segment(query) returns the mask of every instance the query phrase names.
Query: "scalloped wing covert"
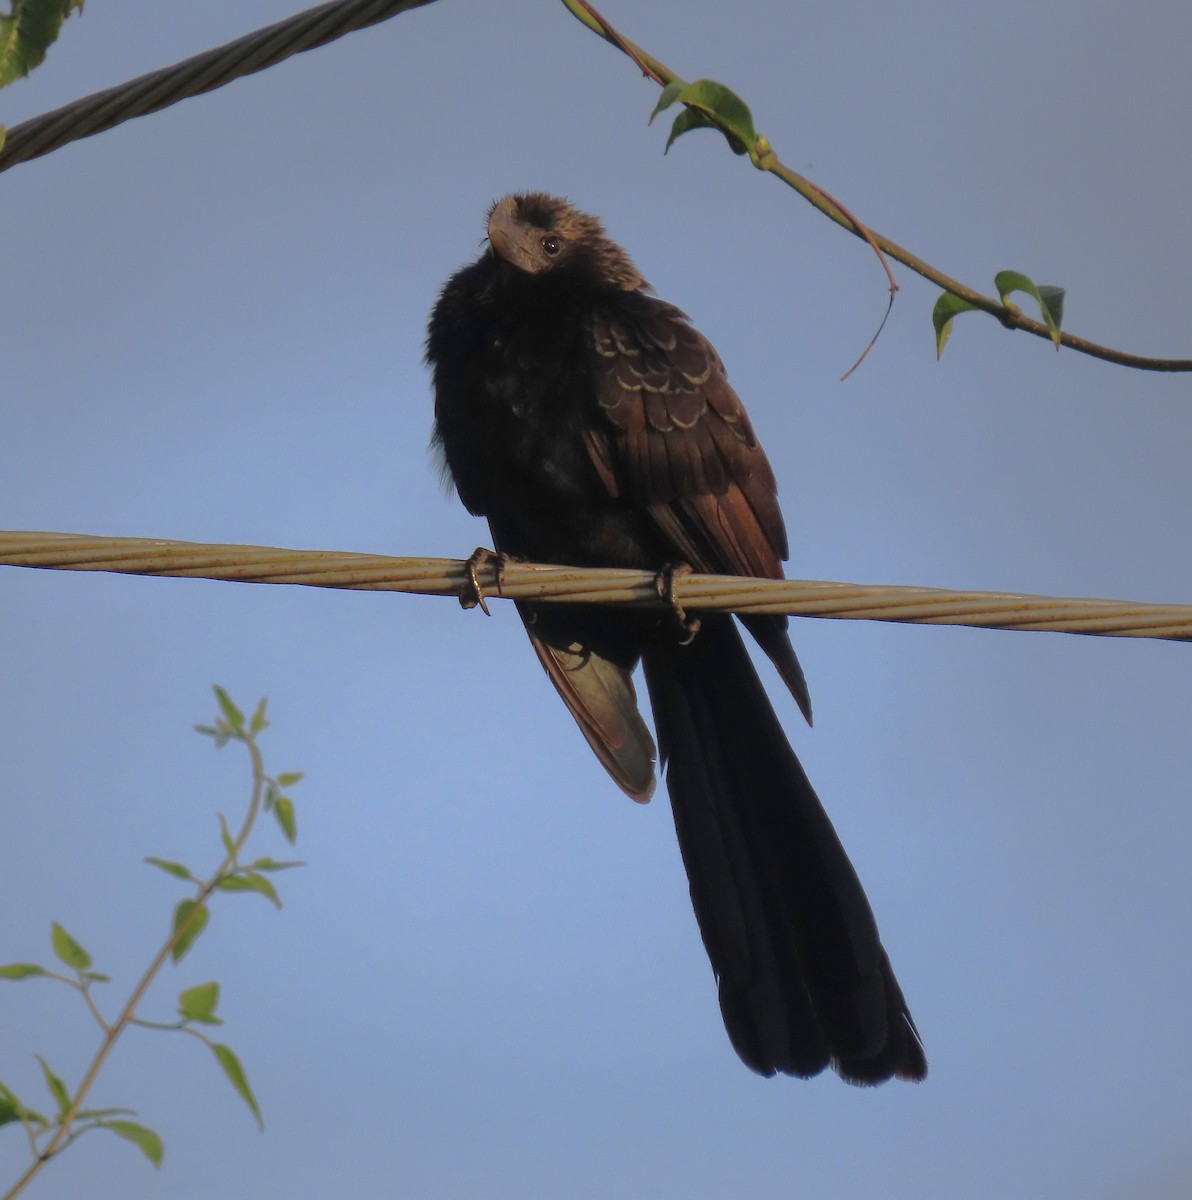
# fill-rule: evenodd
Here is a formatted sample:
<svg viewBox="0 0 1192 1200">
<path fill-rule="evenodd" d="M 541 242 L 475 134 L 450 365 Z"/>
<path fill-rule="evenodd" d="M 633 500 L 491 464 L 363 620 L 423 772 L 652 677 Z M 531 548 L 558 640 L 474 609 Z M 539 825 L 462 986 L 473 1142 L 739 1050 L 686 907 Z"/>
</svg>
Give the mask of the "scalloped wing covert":
<svg viewBox="0 0 1192 1200">
<path fill-rule="evenodd" d="M 590 329 L 597 404 L 607 421 L 602 431 L 584 433 L 588 453 L 611 496 L 623 496 L 646 511 L 679 560 L 704 573 L 782 579 L 787 543 L 774 474 L 716 351 L 676 306 L 640 292 L 620 296 L 617 308 L 600 313 Z M 741 619 L 780 673 L 808 722 L 812 720 L 810 697 L 802 671 L 787 635 L 787 618 L 761 615 Z"/>
<path fill-rule="evenodd" d="M 621 495 L 644 507 L 681 559 L 703 572 L 781 578 L 787 546 L 773 472 L 715 350 L 675 306 L 637 292 L 622 299 L 617 311 L 602 313 L 591 329 L 597 400 L 607 422 L 605 433 L 587 434 L 588 450 L 610 494 Z"/>
</svg>

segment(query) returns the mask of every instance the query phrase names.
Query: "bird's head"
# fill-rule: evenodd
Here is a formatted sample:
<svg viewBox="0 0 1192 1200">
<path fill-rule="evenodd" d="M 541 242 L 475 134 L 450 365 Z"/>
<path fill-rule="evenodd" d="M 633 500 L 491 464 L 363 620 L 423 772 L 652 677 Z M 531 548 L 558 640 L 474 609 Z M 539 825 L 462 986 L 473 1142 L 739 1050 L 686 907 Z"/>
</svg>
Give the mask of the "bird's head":
<svg viewBox="0 0 1192 1200">
<path fill-rule="evenodd" d="M 616 291 L 632 291 L 645 286 L 645 282 L 624 250 L 608 238 L 599 219 L 576 209 L 564 199 L 537 192 L 508 195 L 494 203 L 488 214 L 488 238 L 493 256 L 528 276 L 563 279 Z"/>
</svg>

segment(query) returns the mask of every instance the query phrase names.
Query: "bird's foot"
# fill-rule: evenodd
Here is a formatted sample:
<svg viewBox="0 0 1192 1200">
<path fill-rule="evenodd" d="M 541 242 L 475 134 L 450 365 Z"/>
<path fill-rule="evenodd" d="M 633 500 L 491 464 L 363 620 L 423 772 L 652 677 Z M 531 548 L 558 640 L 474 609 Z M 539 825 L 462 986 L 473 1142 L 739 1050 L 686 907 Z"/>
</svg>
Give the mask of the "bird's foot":
<svg viewBox="0 0 1192 1200">
<path fill-rule="evenodd" d="M 459 596 L 459 603 L 464 610 L 479 606 L 486 616 L 491 614 L 486 602 L 485 592 L 478 577 L 478 569 L 495 561 L 495 578 L 497 594 L 501 595 L 506 567 L 511 560 L 509 555 L 478 546 L 465 562 L 467 581 Z"/>
<path fill-rule="evenodd" d="M 670 608 L 682 632 L 680 645 L 689 645 L 700 629 L 700 619 L 689 616 L 678 600 L 676 593 L 676 584 L 678 579 L 693 573 L 693 568 L 687 563 L 680 562 L 666 565 L 655 577 L 655 583 L 659 596 Z"/>
</svg>

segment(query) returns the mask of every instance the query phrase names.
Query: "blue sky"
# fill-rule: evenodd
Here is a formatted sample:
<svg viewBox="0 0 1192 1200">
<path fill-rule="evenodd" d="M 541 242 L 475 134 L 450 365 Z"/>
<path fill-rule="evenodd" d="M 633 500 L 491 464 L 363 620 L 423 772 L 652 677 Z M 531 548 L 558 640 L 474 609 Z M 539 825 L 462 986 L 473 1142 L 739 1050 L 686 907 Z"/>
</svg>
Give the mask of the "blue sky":
<svg viewBox="0 0 1192 1200">
<path fill-rule="evenodd" d="M 119 1047 L 93 1101 L 131 1106 L 167 1140 L 160 1174 L 124 1142 L 91 1135 L 43 1173 L 29 1197 L 709 1197 L 1186 1197 L 1192 1178 L 1186 1114 L 1192 1109 L 1189 648 L 1176 644 L 822 621 L 794 625 L 818 718 L 809 732 L 768 674 L 792 738 L 863 879 L 931 1060 L 928 1082 L 859 1092 L 833 1078 L 759 1080 L 739 1063 L 724 1036 L 663 796 L 643 810 L 613 788 L 550 689 L 507 605 L 487 620 L 446 600 L 8 569 L 0 573 L 1 961 L 48 958 L 49 921 L 62 921 L 112 976 L 110 1011 L 162 939 L 176 887 L 139 861 L 149 853 L 214 866 L 217 812 L 240 812 L 248 774 L 234 747 L 217 754 L 189 728 L 213 715 L 212 681 L 247 704 L 270 697 L 269 767 L 308 772 L 296 793 L 304 870 L 282 878 L 284 912 L 254 897 L 224 897 L 193 953 L 152 992 L 143 1014 L 168 1018 L 179 988 L 218 978 L 225 1039 L 240 1052 L 266 1116 L 263 1136 L 197 1043 L 133 1030 Z M 881 270 L 862 246 L 703 132 L 662 153 L 666 130 L 644 124 L 658 90 L 554 3 L 444 1 L 14 170 L 1 178 L 0 526 L 460 557 L 488 536 L 439 486 L 427 449 L 432 403 L 421 355 L 426 315 L 444 278 L 478 252 L 486 204 L 504 191 L 542 187 L 599 213 L 663 296 L 683 306 L 718 348 L 775 465 L 798 577 L 1173 601 L 1192 597 L 1188 526 L 1192 396 L 1187 377 L 1126 372 L 967 317 L 937 364 L 928 317 L 936 292 L 908 272 L 886 332 L 862 368 L 841 384 L 886 304 Z M 881 231 L 978 287 L 1006 266 L 1067 287 L 1072 331 L 1143 353 L 1188 355 L 1190 9 L 1177 3 L 646 4 L 607 3 L 607 16 L 682 75 L 718 77 L 744 94 L 777 151 Z M 7 125 L 287 16 L 280 0 L 209 6 L 95 0 L 30 79 L 0 93 Z M 0 1078 L 40 1101 L 39 1051 L 76 1083 L 97 1036 L 76 997 L 36 980 L 0 989 Z M 20 1171 L 22 1143 L 0 1130 L 0 1184 Z"/>
</svg>

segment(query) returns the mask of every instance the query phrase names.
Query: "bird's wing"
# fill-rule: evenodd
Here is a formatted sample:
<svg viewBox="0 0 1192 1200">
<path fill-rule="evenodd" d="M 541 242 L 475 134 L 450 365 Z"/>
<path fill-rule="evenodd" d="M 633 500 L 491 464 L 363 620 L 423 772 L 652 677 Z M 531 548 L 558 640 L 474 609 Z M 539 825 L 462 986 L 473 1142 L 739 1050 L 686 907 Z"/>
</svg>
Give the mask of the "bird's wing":
<svg viewBox="0 0 1192 1200">
<path fill-rule="evenodd" d="M 655 787 L 655 744 L 638 708 L 631 674 L 638 657 L 616 629 L 600 628 L 589 615 L 557 606 L 517 605 L 538 658 L 601 763 L 621 789 L 640 804 L 649 801 Z"/>
<path fill-rule="evenodd" d="M 787 544 L 773 472 L 716 351 L 675 306 L 636 291 L 599 313 L 590 329 L 596 404 L 605 418 L 584 434 L 588 453 L 608 492 L 646 511 L 676 558 L 703 572 L 781 579 Z M 810 723 L 810 699 L 802 671 L 786 633 L 787 621 L 784 617 L 756 616 L 742 619 L 777 668 Z"/>
<path fill-rule="evenodd" d="M 591 328 L 596 397 L 604 419 L 586 438 L 588 451 L 608 491 L 644 508 L 681 560 L 704 572 L 780 578 L 787 546 L 772 470 L 715 350 L 674 305 L 635 292 L 598 316 Z"/>
</svg>

